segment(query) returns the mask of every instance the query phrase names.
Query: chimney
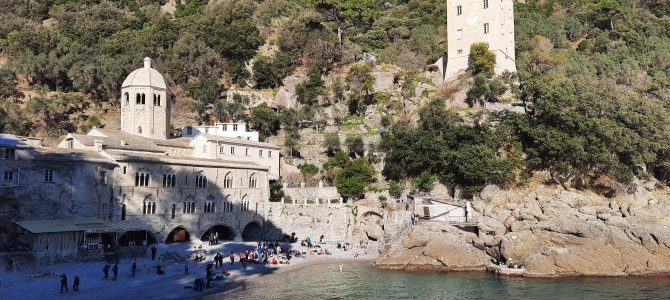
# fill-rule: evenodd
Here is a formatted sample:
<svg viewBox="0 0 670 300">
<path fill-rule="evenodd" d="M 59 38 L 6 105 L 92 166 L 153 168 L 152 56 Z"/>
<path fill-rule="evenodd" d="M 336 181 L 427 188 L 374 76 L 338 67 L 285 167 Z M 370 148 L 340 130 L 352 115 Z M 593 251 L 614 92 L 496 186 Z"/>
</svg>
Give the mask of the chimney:
<svg viewBox="0 0 670 300">
<path fill-rule="evenodd" d="M 102 151 L 103 149 L 103 141 L 101 140 L 94 140 L 94 149 L 97 151 Z"/>
<path fill-rule="evenodd" d="M 151 68 L 151 62 L 152 62 L 150 58 L 149 57 L 145 57 L 144 60 L 144 68 Z"/>
</svg>

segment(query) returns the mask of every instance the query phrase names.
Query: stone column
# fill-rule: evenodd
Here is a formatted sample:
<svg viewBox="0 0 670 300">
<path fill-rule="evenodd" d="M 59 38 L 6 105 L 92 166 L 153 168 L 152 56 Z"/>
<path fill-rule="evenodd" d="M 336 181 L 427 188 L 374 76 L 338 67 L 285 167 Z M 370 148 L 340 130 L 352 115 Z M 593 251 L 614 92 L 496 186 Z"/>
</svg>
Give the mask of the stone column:
<svg viewBox="0 0 670 300">
<path fill-rule="evenodd" d="M 281 204 L 284 205 L 285 203 L 285 199 L 283 196 L 281 199 Z"/>
</svg>

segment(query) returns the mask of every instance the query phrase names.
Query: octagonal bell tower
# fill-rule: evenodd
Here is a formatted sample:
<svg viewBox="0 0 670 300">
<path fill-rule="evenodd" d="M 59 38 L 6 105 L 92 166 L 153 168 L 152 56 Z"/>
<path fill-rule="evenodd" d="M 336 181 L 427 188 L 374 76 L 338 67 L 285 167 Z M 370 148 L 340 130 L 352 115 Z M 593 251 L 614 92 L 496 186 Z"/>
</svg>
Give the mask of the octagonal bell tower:
<svg viewBox="0 0 670 300">
<path fill-rule="evenodd" d="M 121 130 L 133 134 L 155 139 L 167 139 L 170 135 L 170 119 L 172 100 L 173 95 L 163 76 L 156 70 L 151 67 L 152 60 L 147 57 L 144 60 L 144 66 L 131 72 L 124 81 L 121 87 Z"/>
</svg>

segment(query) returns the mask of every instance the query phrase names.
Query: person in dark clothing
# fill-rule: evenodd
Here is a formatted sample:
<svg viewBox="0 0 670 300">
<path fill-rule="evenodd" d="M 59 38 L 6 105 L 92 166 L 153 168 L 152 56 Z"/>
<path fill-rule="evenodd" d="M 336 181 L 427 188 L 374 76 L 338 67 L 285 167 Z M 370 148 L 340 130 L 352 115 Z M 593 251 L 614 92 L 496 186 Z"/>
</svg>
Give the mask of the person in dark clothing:
<svg viewBox="0 0 670 300">
<path fill-rule="evenodd" d="M 113 275 L 114 275 L 112 280 L 116 281 L 118 273 L 118 262 L 116 262 L 112 268 Z"/>
<path fill-rule="evenodd" d="M 130 276 L 131 278 L 135 278 L 136 272 L 137 267 L 136 262 L 134 259 L 131 265 L 131 272 Z"/>
<path fill-rule="evenodd" d="M 75 276 L 74 278 L 73 285 L 73 292 L 74 292 L 78 293 L 79 291 L 80 278 L 79 276 Z"/>
<path fill-rule="evenodd" d="M 234 263 L 235 258 L 234 253 L 232 250 L 230 254 L 229 258 L 230 256 L 231 265 L 235 264 Z"/>
<path fill-rule="evenodd" d="M 152 245 L 151 249 L 152 257 L 152 258 L 150 259 L 155 260 L 157 252 L 157 250 L 155 245 L 156 244 Z"/>
<path fill-rule="evenodd" d="M 65 292 L 68 292 L 67 282 L 67 278 L 65 274 L 62 274 L 60 277 L 60 281 L 61 285 L 60 289 L 60 293 L 63 293 L 63 289 L 65 289 Z"/>
<path fill-rule="evenodd" d="M 109 264 L 105 264 L 105 266 L 103 268 L 103 276 L 102 280 L 108 280 L 108 275 L 110 266 Z"/>
</svg>

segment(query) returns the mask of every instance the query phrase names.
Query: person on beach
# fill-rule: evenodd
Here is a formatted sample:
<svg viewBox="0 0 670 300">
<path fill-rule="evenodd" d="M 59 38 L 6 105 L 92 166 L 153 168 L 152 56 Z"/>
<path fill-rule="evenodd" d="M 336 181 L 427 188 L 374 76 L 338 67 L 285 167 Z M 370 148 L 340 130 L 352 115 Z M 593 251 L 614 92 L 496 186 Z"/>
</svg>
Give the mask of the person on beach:
<svg viewBox="0 0 670 300">
<path fill-rule="evenodd" d="M 235 252 L 231 251 L 229 256 L 231 264 L 232 265 L 234 264 L 235 256 L 234 257 L 234 253 Z"/>
<path fill-rule="evenodd" d="M 63 289 L 65 289 L 65 292 L 68 292 L 67 281 L 67 276 L 64 274 L 63 273 L 60 277 L 60 281 L 61 285 L 60 289 L 60 293 L 63 293 Z"/>
<path fill-rule="evenodd" d="M 158 275 L 161 275 L 165 273 L 162 270 L 162 262 L 161 258 L 158 258 L 156 262 L 156 270 Z"/>
<path fill-rule="evenodd" d="M 110 266 L 109 264 L 105 264 L 105 267 L 104 265 L 102 272 L 103 270 L 103 275 L 102 280 L 108 280 L 108 275 Z"/>
<path fill-rule="evenodd" d="M 111 280 L 116 281 L 118 274 L 118 262 L 116 262 L 112 268 L 113 275 L 113 279 Z"/>
<path fill-rule="evenodd" d="M 134 259 L 131 264 L 131 271 L 130 278 L 135 278 L 136 274 L 136 271 L 137 267 L 136 262 Z"/>
<path fill-rule="evenodd" d="M 78 293 L 79 291 L 80 278 L 79 276 L 75 276 L 74 278 L 73 285 L 73 292 Z"/>
<path fill-rule="evenodd" d="M 156 244 L 152 245 L 151 249 L 152 257 L 152 258 L 150 259 L 155 260 L 157 252 L 157 249 L 155 245 Z"/>
</svg>

